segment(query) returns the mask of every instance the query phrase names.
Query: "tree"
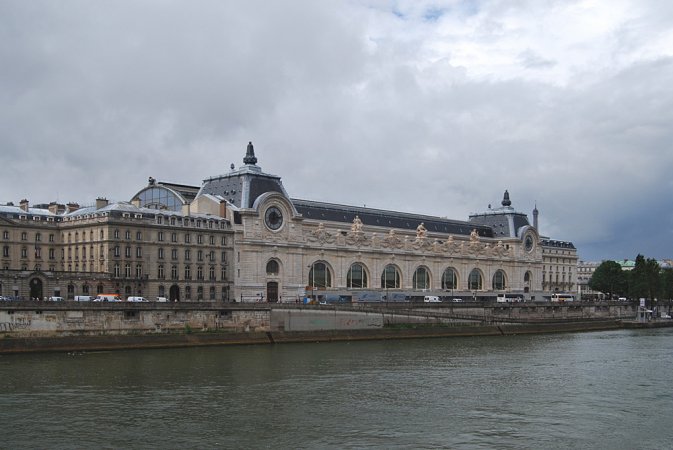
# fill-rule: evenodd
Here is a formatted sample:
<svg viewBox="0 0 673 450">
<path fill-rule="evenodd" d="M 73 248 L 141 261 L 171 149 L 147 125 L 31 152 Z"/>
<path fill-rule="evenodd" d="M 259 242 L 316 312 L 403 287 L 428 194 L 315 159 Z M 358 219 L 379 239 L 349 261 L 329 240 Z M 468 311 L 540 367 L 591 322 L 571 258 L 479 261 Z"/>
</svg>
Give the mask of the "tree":
<svg viewBox="0 0 673 450">
<path fill-rule="evenodd" d="M 592 290 L 602 292 L 608 295 L 611 300 L 614 294 L 618 296 L 626 294 L 627 289 L 627 279 L 620 265 L 614 261 L 603 261 L 595 270 L 588 284 Z"/>
<path fill-rule="evenodd" d="M 660 298 L 667 299 L 670 312 L 671 299 L 673 299 L 673 269 L 669 268 L 661 271 L 661 293 Z"/>
<path fill-rule="evenodd" d="M 660 267 L 658 263 L 655 259 L 649 258 L 646 260 L 644 256 L 639 254 L 636 258 L 635 265 L 631 275 L 631 284 L 630 289 L 633 296 L 637 298 L 645 298 L 650 300 L 650 307 L 654 306 L 653 301 L 661 291 L 661 284 Z"/>
</svg>

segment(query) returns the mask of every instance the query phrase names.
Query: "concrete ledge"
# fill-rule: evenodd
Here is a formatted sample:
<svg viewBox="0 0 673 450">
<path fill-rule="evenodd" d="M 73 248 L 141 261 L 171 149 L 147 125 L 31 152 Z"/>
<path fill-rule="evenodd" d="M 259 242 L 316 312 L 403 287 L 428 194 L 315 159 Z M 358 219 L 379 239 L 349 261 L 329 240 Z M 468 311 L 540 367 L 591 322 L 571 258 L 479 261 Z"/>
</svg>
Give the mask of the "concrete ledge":
<svg viewBox="0 0 673 450">
<path fill-rule="evenodd" d="M 93 351 L 102 350 L 164 348 L 222 345 L 239 345 L 349 341 L 393 339 L 408 339 L 471 336 L 503 336 L 521 334 L 532 334 L 610 330 L 622 328 L 624 325 L 614 320 L 602 321 L 522 325 L 433 326 L 424 326 L 413 328 L 386 328 L 370 330 L 338 330 L 294 332 L 219 332 L 180 334 L 155 334 L 76 336 L 25 338 L 21 337 L 9 337 L 0 340 L 0 354 L 40 352 Z"/>
</svg>

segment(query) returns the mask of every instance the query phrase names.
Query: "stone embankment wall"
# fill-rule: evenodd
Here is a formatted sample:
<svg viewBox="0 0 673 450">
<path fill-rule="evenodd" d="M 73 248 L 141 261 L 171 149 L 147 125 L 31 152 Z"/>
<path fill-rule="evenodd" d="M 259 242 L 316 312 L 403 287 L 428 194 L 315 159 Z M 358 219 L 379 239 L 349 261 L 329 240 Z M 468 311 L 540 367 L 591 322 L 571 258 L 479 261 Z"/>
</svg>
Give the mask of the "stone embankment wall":
<svg viewBox="0 0 673 450">
<path fill-rule="evenodd" d="M 327 306 L 203 303 L 179 304 L 52 304 L 43 302 L 29 303 L 0 303 L 0 336 L 51 336 L 133 334 L 194 331 L 255 332 L 342 330 L 371 330 L 399 324 L 473 324 L 525 323 L 634 318 L 635 307 L 621 304 L 585 305 L 535 305 L 529 304 L 494 306 L 446 305 L 439 306 L 422 305 L 354 305 L 347 309 Z"/>
<path fill-rule="evenodd" d="M 0 306 L 0 336 L 34 337 L 82 336 L 125 334 L 160 333 L 202 331 L 228 331 L 235 332 L 264 331 L 269 329 L 269 309 L 233 309 L 211 304 L 193 305 L 112 304 L 99 306 L 95 304 L 79 305 L 68 304 L 52 305 L 45 303 Z"/>
<path fill-rule="evenodd" d="M 491 307 L 480 305 L 355 305 L 343 307 L 322 306 L 208 303 L 190 304 L 60 304 L 23 302 L 19 303 L 0 303 L 0 353 L 14 353 L 44 351 L 73 351 L 241 344 L 261 344 L 295 342 L 316 342 L 461 336 L 488 336 L 616 329 L 625 326 L 619 319 L 634 319 L 636 310 L 629 305 L 508 305 Z"/>
</svg>

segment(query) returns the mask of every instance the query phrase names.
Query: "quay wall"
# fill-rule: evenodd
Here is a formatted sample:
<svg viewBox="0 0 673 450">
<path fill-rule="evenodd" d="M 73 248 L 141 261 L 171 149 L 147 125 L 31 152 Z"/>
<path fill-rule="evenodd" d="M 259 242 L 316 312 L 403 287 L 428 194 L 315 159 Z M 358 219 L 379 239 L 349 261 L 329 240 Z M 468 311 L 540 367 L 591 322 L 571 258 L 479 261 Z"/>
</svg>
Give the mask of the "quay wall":
<svg viewBox="0 0 673 450">
<path fill-rule="evenodd" d="M 122 334 L 165 333 L 217 330 L 222 331 L 267 331 L 269 327 L 270 308 L 237 308 L 225 307 L 220 304 L 141 304 L 121 303 L 99 304 L 50 304 L 46 302 L 27 302 L 20 304 L 0 305 L 0 337 L 37 337 L 88 336 Z"/>
<path fill-rule="evenodd" d="M 374 329 L 397 324 L 516 323 L 552 322 L 573 320 L 630 319 L 635 317 L 635 309 L 627 305 L 567 305 L 477 306 L 463 305 L 459 306 L 391 305 L 354 305 L 350 307 L 224 303 L 141 303 L 91 303 L 87 304 L 39 302 L 2 302 L 0 306 L 0 336 L 20 336 L 35 337 L 46 336 L 130 334 L 215 330 L 232 332 L 300 331 Z"/>
<path fill-rule="evenodd" d="M 283 331 L 267 332 L 252 331 L 248 332 L 217 332 L 184 334 L 156 333 L 137 335 L 128 334 L 118 335 L 44 337 L 18 337 L 0 340 L 0 354 L 40 352 L 91 351 L 129 349 L 170 348 L 224 345 L 238 345 L 327 342 L 427 338 L 488 336 L 508 336 L 520 334 L 601 331 L 621 328 L 619 321 L 593 321 L 586 322 L 552 323 L 525 325 L 507 325 L 443 326 L 393 329 L 389 328 L 352 330 L 320 330 L 300 332 L 287 332 Z"/>
<path fill-rule="evenodd" d="M 497 335 L 612 329 L 625 326 L 620 319 L 632 319 L 636 313 L 630 314 L 625 305 L 554 308 L 490 308 L 482 306 L 428 307 L 421 305 L 388 308 L 354 305 L 350 307 L 224 303 L 180 304 L 84 304 L 36 302 L 0 304 L 0 353 L 131 348 L 175 347 L 183 346 L 296 342 L 460 336 Z"/>
</svg>

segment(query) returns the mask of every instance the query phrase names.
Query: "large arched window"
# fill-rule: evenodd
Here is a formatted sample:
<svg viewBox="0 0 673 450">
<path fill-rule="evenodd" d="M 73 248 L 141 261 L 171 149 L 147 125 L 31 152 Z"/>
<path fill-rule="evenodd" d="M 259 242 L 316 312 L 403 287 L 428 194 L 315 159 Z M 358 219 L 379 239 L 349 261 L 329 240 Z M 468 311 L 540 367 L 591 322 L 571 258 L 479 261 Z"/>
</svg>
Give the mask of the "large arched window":
<svg viewBox="0 0 673 450">
<path fill-rule="evenodd" d="M 133 197 L 132 201 L 138 201 L 141 207 L 156 209 L 177 211 L 181 211 L 182 205 L 185 204 L 185 200 L 180 193 L 163 186 L 155 186 L 151 187 L 145 188 Z"/>
<path fill-rule="evenodd" d="M 429 271 L 424 267 L 418 267 L 415 271 L 413 277 L 413 289 L 418 290 L 425 290 L 430 288 L 430 280 Z"/>
<path fill-rule="evenodd" d="M 493 277 L 492 286 L 493 290 L 505 290 L 506 286 L 506 279 L 504 271 L 500 270 L 497 270 L 494 275 Z"/>
<path fill-rule="evenodd" d="M 387 265 L 384 270 L 381 277 L 381 288 L 388 289 L 399 289 L 401 284 L 400 281 L 400 275 L 398 269 L 393 265 Z"/>
<path fill-rule="evenodd" d="M 453 290 L 458 289 L 457 274 L 454 268 L 448 268 L 443 272 L 442 279 L 442 290 Z"/>
<path fill-rule="evenodd" d="M 266 274 L 269 275 L 278 275 L 279 273 L 279 265 L 277 261 L 275 260 L 270 260 L 267 262 L 266 269 Z"/>
<path fill-rule="evenodd" d="M 347 288 L 364 288 L 368 287 L 368 280 L 366 271 L 363 265 L 358 263 L 355 263 L 351 265 L 347 274 Z"/>
<path fill-rule="evenodd" d="M 468 279 L 468 290 L 482 290 L 482 285 L 483 287 L 481 272 L 477 269 L 473 269 L 470 273 Z"/>
<path fill-rule="evenodd" d="M 316 288 L 324 288 L 331 287 L 331 275 L 329 269 L 326 264 L 321 262 L 317 262 L 312 265 L 310 270 L 308 279 L 310 285 Z"/>
</svg>

